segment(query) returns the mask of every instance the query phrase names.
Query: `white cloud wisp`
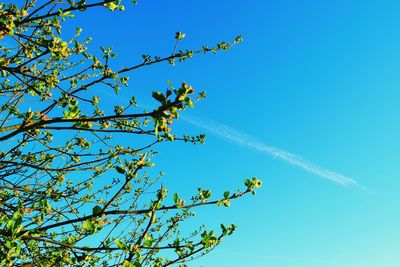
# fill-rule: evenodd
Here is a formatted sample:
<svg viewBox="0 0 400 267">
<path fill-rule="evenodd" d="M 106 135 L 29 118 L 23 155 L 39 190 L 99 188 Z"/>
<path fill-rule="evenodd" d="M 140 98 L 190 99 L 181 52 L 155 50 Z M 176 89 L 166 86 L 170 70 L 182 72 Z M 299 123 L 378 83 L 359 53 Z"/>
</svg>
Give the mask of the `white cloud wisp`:
<svg viewBox="0 0 400 267">
<path fill-rule="evenodd" d="M 235 143 L 271 156 L 278 158 L 309 172 L 344 186 L 354 186 L 367 191 L 371 191 L 358 184 L 355 180 L 336 172 L 328 170 L 299 156 L 278 148 L 265 144 L 246 134 L 240 132 L 226 125 L 209 121 L 205 122 L 191 117 L 182 117 L 182 119 L 193 125 L 204 129 L 218 136 Z"/>
</svg>

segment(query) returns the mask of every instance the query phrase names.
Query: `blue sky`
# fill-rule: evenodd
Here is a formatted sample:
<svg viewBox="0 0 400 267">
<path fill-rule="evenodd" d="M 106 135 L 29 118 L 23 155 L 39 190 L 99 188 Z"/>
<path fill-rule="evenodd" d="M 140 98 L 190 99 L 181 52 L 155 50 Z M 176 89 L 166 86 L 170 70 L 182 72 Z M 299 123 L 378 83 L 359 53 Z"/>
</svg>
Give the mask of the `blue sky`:
<svg viewBox="0 0 400 267">
<path fill-rule="evenodd" d="M 166 64 L 144 69 L 132 74 L 129 88 L 121 94 L 137 94 L 142 102 L 151 103 L 150 91 L 165 89 L 167 79 L 177 83 L 187 81 L 197 90 L 207 90 L 208 97 L 193 110 L 186 112 L 187 116 L 215 126 L 223 124 L 256 140 L 259 144 L 270 145 L 300 156 L 315 164 L 355 180 L 358 184 L 371 190 L 372 194 L 352 186 L 344 186 L 306 171 L 287 162 L 183 121 L 177 124 L 176 131 L 203 132 L 209 134 L 204 146 L 177 144 L 164 144 L 155 160 L 156 167 L 166 173 L 166 183 L 174 189 L 190 193 L 200 186 L 212 188 L 216 192 L 240 187 L 244 178 L 256 176 L 264 180 L 264 185 L 255 197 L 248 197 L 235 202 L 230 209 L 214 208 L 199 210 L 197 220 L 210 226 L 233 222 L 239 226 L 238 232 L 210 254 L 193 262 L 191 266 L 202 266 L 347 267 L 399 266 L 400 258 L 397 252 L 400 245 L 399 170 L 400 129 L 398 123 L 400 116 L 399 102 L 400 38 L 400 5 L 395 1 L 249 1 L 153 1 L 141 1 L 138 6 L 127 5 L 126 12 L 112 14 L 97 10 L 89 20 L 78 16 L 74 23 L 84 23 L 85 32 L 93 36 L 96 44 L 112 45 L 120 56 L 121 63 L 138 62 L 141 54 L 162 55 L 169 54 L 174 44 L 173 36 L 176 31 L 186 32 L 187 37 L 181 44 L 182 48 L 196 48 L 204 44 L 211 45 L 222 40 L 229 40 L 242 33 L 245 42 L 228 52 L 196 57 L 191 61 L 172 67 Z"/>
<path fill-rule="evenodd" d="M 292 1 L 216 1 L 151 0 L 140 1 L 138 6 L 127 4 L 125 12 L 90 11 L 90 17 L 77 16 L 69 26 L 82 25 L 85 33 L 94 37 L 93 47 L 100 45 L 113 45 L 121 65 L 141 61 L 141 54 L 160 55 L 170 54 L 174 45 L 174 32 L 181 31 L 187 35 L 180 48 L 197 48 L 204 44 L 211 45 L 222 40 L 230 40 L 241 33 L 245 41 L 230 51 L 211 55 L 199 56 L 175 67 L 165 64 L 139 70 L 131 75 L 130 87 L 121 92 L 122 96 L 137 95 L 140 103 L 151 103 L 151 91 L 166 89 L 168 79 L 177 84 L 185 80 L 198 91 L 206 90 L 208 97 L 185 115 L 192 120 L 201 121 L 205 128 L 186 121 L 177 122 L 177 132 L 206 132 L 208 141 L 203 146 L 174 143 L 162 144 L 155 159 L 157 170 L 166 172 L 166 183 L 175 190 L 194 193 L 199 186 L 208 187 L 217 192 L 241 187 L 243 179 L 256 176 L 264 181 L 264 187 L 256 194 L 234 202 L 231 208 L 208 208 L 198 210 L 197 222 L 212 226 L 222 222 L 238 224 L 238 231 L 210 254 L 193 262 L 190 266 L 331 267 L 400 267 L 400 227 L 399 195 L 400 183 L 400 129 L 399 125 L 400 75 L 400 3 L 396 1 Z M 352 179 L 370 192 L 351 185 L 345 186 L 261 151 L 240 142 L 243 138 L 260 146 L 272 146 L 297 155 L 314 164 Z M 216 130 L 224 124 L 238 134 L 235 140 Z"/>
</svg>

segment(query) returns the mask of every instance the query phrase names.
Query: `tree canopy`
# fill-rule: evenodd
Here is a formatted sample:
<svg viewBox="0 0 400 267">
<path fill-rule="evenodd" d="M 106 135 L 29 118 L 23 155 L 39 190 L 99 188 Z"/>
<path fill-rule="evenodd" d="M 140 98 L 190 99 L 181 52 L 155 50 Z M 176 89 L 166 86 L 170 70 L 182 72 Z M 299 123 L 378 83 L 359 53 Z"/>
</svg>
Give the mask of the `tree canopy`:
<svg viewBox="0 0 400 267">
<path fill-rule="evenodd" d="M 221 225 L 221 229 L 213 230 L 200 226 L 189 232 L 180 230 L 181 223 L 194 215 L 194 208 L 211 205 L 229 206 L 231 200 L 253 192 L 262 184 L 257 178 L 246 179 L 243 189 L 213 197 L 209 189 L 201 188 L 189 199 L 182 199 L 179 192 L 169 193 L 160 181 L 163 174 L 156 176 L 149 174 L 156 145 L 162 142 L 185 142 L 195 144 L 204 142 L 205 134 L 192 136 L 175 134 L 172 129 L 173 122 L 180 117 L 180 113 L 205 97 L 205 92 L 197 93 L 186 81 L 176 86 L 169 82 L 166 91 L 151 93 L 158 105 L 151 109 L 140 106 L 133 95 L 131 99 L 120 99 L 122 104 L 110 108 L 110 101 L 101 100 L 97 91 L 109 87 L 118 97 L 118 91 L 128 86 L 129 74 L 139 68 L 164 62 L 173 65 L 199 54 L 215 53 L 221 50 L 228 50 L 243 39 L 239 36 L 231 42 L 221 42 L 211 47 L 204 46 L 196 50 L 178 49 L 179 43 L 186 35 L 178 31 L 173 37 L 177 41 L 172 53 L 161 56 L 143 55 L 139 62 L 120 68 L 113 67 L 116 55 L 111 47 L 102 47 L 97 51 L 88 51 L 91 38 L 81 39 L 82 28 L 77 28 L 73 37 L 62 33 L 62 28 L 75 14 L 93 8 L 105 8 L 113 12 L 123 11 L 124 7 L 119 0 L 92 1 L 76 0 L 48 1 L 26 0 L 19 4 L 0 4 L 0 140 L 0 265 L 5 266 L 165 266 L 176 264 L 184 267 L 186 261 L 205 254 L 211 250 L 236 229 L 236 225 Z M 121 145 L 122 137 L 140 141 L 131 146 Z"/>
</svg>

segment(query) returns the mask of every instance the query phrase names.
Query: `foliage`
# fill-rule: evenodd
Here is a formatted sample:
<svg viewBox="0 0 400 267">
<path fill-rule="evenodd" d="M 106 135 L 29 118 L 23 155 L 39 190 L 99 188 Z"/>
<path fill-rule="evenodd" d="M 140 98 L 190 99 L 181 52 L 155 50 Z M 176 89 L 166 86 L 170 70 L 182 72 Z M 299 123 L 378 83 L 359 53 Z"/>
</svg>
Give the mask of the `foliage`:
<svg viewBox="0 0 400 267">
<path fill-rule="evenodd" d="M 212 199 L 210 190 L 200 188 L 192 198 L 184 200 L 176 193 L 169 195 L 167 189 L 158 182 L 161 176 L 151 178 L 146 170 L 153 166 L 151 159 L 154 146 L 161 142 L 182 141 L 192 143 L 203 143 L 205 135 L 177 136 L 171 129 L 174 120 L 178 119 L 181 112 L 206 95 L 203 91 L 194 99 L 194 89 L 184 81 L 177 89 L 170 82 L 167 91 L 151 93 L 159 105 L 151 111 L 141 110 L 134 97 L 112 110 L 105 108 L 109 103 L 103 103 L 96 93 L 101 88 L 109 87 L 117 94 L 120 88 L 128 86 L 128 73 L 140 68 L 162 62 L 174 64 L 201 53 L 215 53 L 219 50 L 227 50 L 242 39 L 238 36 L 232 43 L 222 42 L 211 48 L 205 46 L 198 50 L 177 50 L 178 44 L 186 35 L 180 32 L 175 35 L 176 43 L 173 53 L 164 57 L 144 55 L 142 61 L 135 65 L 114 69 L 111 64 L 115 55 L 111 48 L 100 47 L 100 53 L 90 53 L 87 47 L 92 38 L 80 40 L 81 28 L 76 29 L 76 34 L 69 39 L 61 33 L 63 22 L 74 17 L 74 12 L 84 12 L 90 8 L 103 7 L 115 12 L 125 10 L 119 0 L 88 2 L 81 0 L 45 1 L 27 0 L 20 6 L 9 4 L 0 4 L 0 37 L 4 42 L 0 49 L 0 181 L 0 266 L 165 266 L 177 264 L 184 267 L 186 261 L 205 254 L 219 244 L 222 238 L 233 233 L 236 225 L 222 226 L 218 232 L 201 227 L 190 233 L 180 231 L 182 222 L 194 215 L 193 208 L 210 205 L 229 206 L 231 200 L 252 192 L 261 185 L 261 181 L 254 178 L 245 181 L 245 190 L 234 193 L 227 191 L 220 198 Z M 140 135 L 141 145 L 125 146 L 118 143 L 123 138 L 137 139 Z"/>
</svg>

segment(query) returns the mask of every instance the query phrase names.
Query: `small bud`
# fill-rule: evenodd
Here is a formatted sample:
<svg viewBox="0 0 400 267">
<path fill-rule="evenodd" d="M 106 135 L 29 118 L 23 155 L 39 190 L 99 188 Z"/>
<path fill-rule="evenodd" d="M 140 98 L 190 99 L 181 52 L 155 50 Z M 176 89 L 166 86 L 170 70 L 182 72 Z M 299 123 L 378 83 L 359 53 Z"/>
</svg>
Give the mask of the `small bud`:
<svg viewBox="0 0 400 267">
<path fill-rule="evenodd" d="M 176 40 L 181 40 L 185 38 L 185 34 L 181 32 L 176 32 L 175 37 Z"/>
</svg>

